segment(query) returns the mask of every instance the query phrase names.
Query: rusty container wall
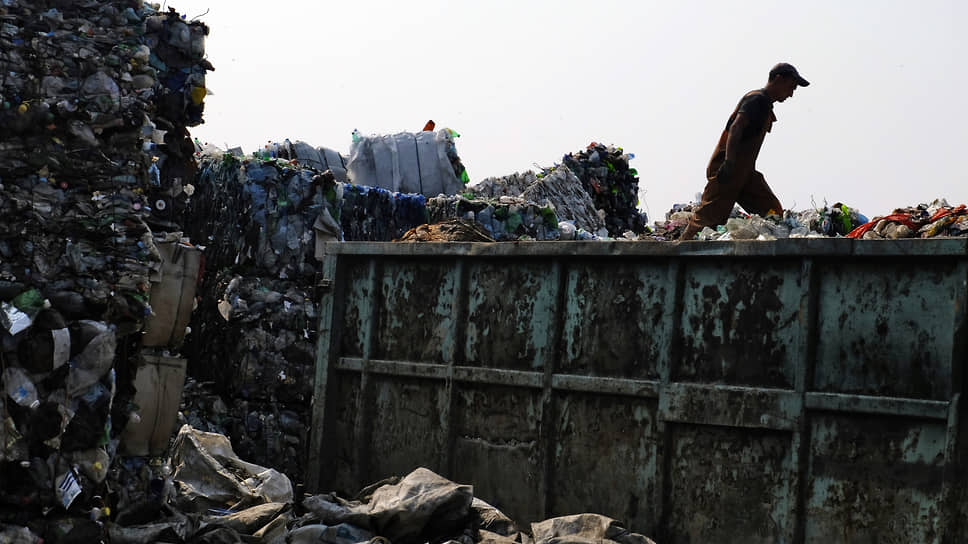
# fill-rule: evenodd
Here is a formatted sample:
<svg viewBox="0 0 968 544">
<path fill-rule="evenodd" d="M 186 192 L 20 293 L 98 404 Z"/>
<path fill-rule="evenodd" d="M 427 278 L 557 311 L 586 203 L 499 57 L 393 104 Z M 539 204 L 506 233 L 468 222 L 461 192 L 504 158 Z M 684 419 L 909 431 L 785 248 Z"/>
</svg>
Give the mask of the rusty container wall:
<svg viewBox="0 0 968 544">
<path fill-rule="evenodd" d="M 523 523 L 579 512 L 604 513 L 663 543 L 728 542 L 777 543 L 968 542 L 966 478 L 968 420 L 961 397 L 965 384 L 968 247 L 965 240 L 856 241 L 841 239 L 803 239 L 768 242 L 691 243 L 603 242 L 487 244 L 328 243 L 320 286 L 323 290 L 308 484 L 311 489 L 352 495 L 370 483 L 425 466 L 453 480 L 474 485 L 476 495 Z"/>
</svg>

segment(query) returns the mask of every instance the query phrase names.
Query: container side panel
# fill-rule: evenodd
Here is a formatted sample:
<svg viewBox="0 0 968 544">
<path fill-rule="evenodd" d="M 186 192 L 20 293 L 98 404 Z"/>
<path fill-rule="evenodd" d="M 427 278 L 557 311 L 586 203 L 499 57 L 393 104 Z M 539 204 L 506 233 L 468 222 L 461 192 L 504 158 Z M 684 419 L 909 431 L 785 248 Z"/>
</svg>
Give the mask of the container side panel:
<svg viewBox="0 0 968 544">
<path fill-rule="evenodd" d="M 325 455 L 320 456 L 328 463 L 320 471 L 323 476 L 324 489 L 337 491 L 345 496 L 355 496 L 362 486 L 360 482 L 356 481 L 358 464 L 356 445 L 357 441 L 355 424 L 360 386 L 360 374 L 351 372 L 335 371 L 331 378 L 331 389 L 327 399 L 326 418 L 325 427 L 327 431 L 322 446 L 327 450 Z"/>
<path fill-rule="evenodd" d="M 476 496 L 493 505 L 519 523 L 528 523 L 543 519 L 542 493 L 543 489 L 543 465 L 540 429 L 542 410 L 541 393 L 537 390 L 491 386 L 462 386 L 456 393 L 455 405 L 458 416 L 455 451 L 456 459 L 454 481 L 473 483 Z"/>
<path fill-rule="evenodd" d="M 438 261 L 424 259 L 420 261 L 392 261 L 384 263 L 383 269 L 381 307 L 379 313 L 380 322 L 374 358 L 439 363 L 445 363 L 444 347 L 454 332 L 453 300 L 455 296 L 456 267 L 446 265 Z"/>
<path fill-rule="evenodd" d="M 373 482 L 392 476 L 400 476 L 408 474 L 418 467 L 425 467 L 440 474 L 445 473 L 446 423 L 442 419 L 448 401 L 443 382 L 390 376 L 373 376 L 372 381 L 375 394 L 368 466 L 372 472 L 366 480 Z"/>
<path fill-rule="evenodd" d="M 363 260 L 348 260 L 346 268 L 346 276 L 345 307 L 343 311 L 340 355 L 347 357 L 362 357 L 365 334 L 367 324 L 373 315 L 373 309 L 369 303 L 371 286 L 369 275 L 368 262 Z"/>
<path fill-rule="evenodd" d="M 583 261 L 570 267 L 568 278 L 564 332 L 565 352 L 559 371 L 570 374 L 645 379 L 658 379 L 658 360 L 667 354 L 669 344 L 667 321 L 671 308 L 664 308 L 670 286 L 666 273 L 667 265 L 661 261 L 647 263 L 591 262 Z"/>
<path fill-rule="evenodd" d="M 793 388 L 798 346 L 799 348 L 801 279 L 799 262 L 789 260 L 745 261 L 703 260 L 688 264 L 685 274 L 681 339 L 682 352 L 679 362 L 673 362 L 673 380 L 782 388 Z"/>
<path fill-rule="evenodd" d="M 818 357 L 814 381 L 815 388 L 821 391 L 942 400 L 950 399 L 956 301 L 964 287 L 963 278 L 956 278 L 954 261 L 941 261 L 929 264 L 920 261 L 916 266 L 906 266 L 903 261 L 892 260 L 880 262 L 855 262 L 823 265 L 820 271 L 821 280 L 818 321 Z"/>
<path fill-rule="evenodd" d="M 806 543 L 838 543 L 869 542 L 888 543 L 937 542 L 941 529 L 941 496 L 946 424 L 875 416 L 818 416 L 812 421 L 806 523 Z"/>
<path fill-rule="evenodd" d="M 657 514 L 654 500 L 657 449 L 656 422 L 657 402 L 615 396 L 580 394 L 559 394 L 557 398 L 558 413 L 557 442 L 554 451 L 554 469 L 555 487 L 552 499 L 554 516 L 595 512 L 623 521 L 626 527 L 643 534 L 654 534 Z"/>
<path fill-rule="evenodd" d="M 550 333 L 553 329 L 556 280 L 547 261 L 542 263 L 517 260 L 490 260 L 473 263 L 468 269 L 468 314 L 466 332 L 467 336 L 465 353 L 468 364 L 483 367 L 538 371 L 543 370 L 548 354 Z"/>
<path fill-rule="evenodd" d="M 674 429 L 669 479 L 669 543 L 740 542 L 758 544 L 772 544 L 780 542 L 793 542 L 793 520 L 790 515 L 793 485 L 790 465 L 791 434 L 759 430 L 744 430 L 716 427 L 676 425 Z"/>
</svg>

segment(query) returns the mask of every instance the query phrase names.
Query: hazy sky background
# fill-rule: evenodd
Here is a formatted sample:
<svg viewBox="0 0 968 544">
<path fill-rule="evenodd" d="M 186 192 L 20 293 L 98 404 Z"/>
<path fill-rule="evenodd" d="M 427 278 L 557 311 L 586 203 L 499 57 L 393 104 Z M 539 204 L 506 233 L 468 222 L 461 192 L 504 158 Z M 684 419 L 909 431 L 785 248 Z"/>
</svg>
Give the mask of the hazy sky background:
<svg viewBox="0 0 968 544">
<path fill-rule="evenodd" d="M 631 165 L 639 171 L 641 205 L 656 221 L 676 202 L 689 202 L 705 186 L 704 168 L 727 118 L 743 93 L 764 86 L 769 68 L 778 61 L 791 61 L 811 84 L 774 109 L 778 119 L 764 145 L 757 164 L 786 208 L 799 209 L 841 201 L 871 216 L 945 196 L 951 204 L 968 203 L 966 166 L 968 117 L 967 3 L 963 0 L 893 1 L 730 2 L 708 1 L 395 1 L 391 0 L 239 2 L 235 0 L 186 0 L 168 3 L 190 18 L 198 16 L 211 27 L 206 53 L 216 69 L 206 82 L 215 94 L 206 100 L 205 124 L 192 129 L 193 136 L 221 147 L 241 146 L 248 153 L 269 140 L 301 140 L 348 154 L 353 128 L 367 134 L 419 130 L 429 118 L 460 133 L 457 149 L 473 181 L 559 163 L 563 154 L 582 149 L 591 141 L 615 144 L 636 155 Z"/>
</svg>

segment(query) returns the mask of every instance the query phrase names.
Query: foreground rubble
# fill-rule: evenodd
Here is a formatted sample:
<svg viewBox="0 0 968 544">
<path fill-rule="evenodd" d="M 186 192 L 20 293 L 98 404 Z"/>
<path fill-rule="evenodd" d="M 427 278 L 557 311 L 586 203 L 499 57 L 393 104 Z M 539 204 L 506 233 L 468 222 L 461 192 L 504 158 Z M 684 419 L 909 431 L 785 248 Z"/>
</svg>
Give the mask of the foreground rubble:
<svg viewBox="0 0 968 544">
<path fill-rule="evenodd" d="M 425 542 L 445 542 L 503 544 L 529 544 L 591 541 L 624 544 L 650 544 L 652 540 L 625 529 L 618 521 L 597 514 L 582 514 L 557 518 L 531 524 L 530 530 L 523 530 L 501 512 L 473 495 L 473 486 L 454 483 L 422 467 L 401 478 L 397 477 L 372 484 L 351 500 L 332 493 L 295 497 L 290 479 L 280 472 L 240 460 L 224 435 L 197 430 L 185 424 L 174 441 L 170 458 L 158 463 L 151 490 L 135 507 L 114 518 L 94 513 L 90 518 L 73 517 L 34 519 L 23 526 L 0 524 L 0 542 L 21 543 L 55 542 L 170 543 L 309 543 L 349 544 L 381 542 L 389 544 L 419 544 Z"/>
</svg>

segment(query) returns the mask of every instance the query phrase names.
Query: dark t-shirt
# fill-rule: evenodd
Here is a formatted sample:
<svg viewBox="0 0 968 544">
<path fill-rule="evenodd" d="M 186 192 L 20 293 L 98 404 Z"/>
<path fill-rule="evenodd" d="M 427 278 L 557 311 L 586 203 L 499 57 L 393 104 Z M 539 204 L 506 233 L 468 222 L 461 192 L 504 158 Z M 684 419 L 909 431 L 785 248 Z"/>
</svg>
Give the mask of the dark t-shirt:
<svg viewBox="0 0 968 544">
<path fill-rule="evenodd" d="M 772 102 L 766 94 L 762 91 L 752 91 L 744 96 L 737 107 L 736 112 L 742 113 L 749 119 L 749 123 L 741 136 L 741 141 L 748 141 L 758 136 L 762 133 L 766 123 L 770 120 L 773 106 Z M 726 125 L 728 131 L 736 116 L 735 112 L 729 119 Z"/>
</svg>

